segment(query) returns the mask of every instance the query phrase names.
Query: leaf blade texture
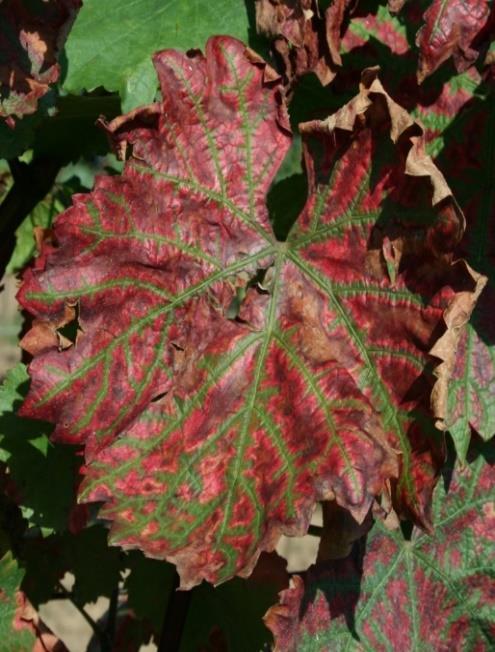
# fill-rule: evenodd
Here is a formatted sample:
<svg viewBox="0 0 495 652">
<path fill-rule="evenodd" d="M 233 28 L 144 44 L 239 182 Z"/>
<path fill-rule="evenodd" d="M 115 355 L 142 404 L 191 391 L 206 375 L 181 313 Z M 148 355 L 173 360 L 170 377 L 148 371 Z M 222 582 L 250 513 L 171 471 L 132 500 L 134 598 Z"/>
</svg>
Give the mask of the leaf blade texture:
<svg viewBox="0 0 495 652">
<path fill-rule="evenodd" d="M 55 222 L 56 246 L 46 244 L 33 269 L 27 272 L 18 299 L 37 319 L 22 344 L 36 356 L 30 367 L 32 386 L 21 413 L 56 422 L 54 440 L 85 445 L 86 473 L 80 499 L 105 503 L 100 515 L 112 521 L 111 541 L 177 563 L 184 588 L 206 579 L 213 583 L 250 573 L 261 551 L 272 549 L 281 533 L 302 534 L 307 530 L 315 500 L 335 498 L 361 521 L 389 481 L 398 477 L 394 494 L 399 506 L 427 525 L 430 496 L 442 459 L 428 415 L 431 384 L 436 384 L 434 412 L 441 416 L 456 337 L 471 308 L 458 311 L 459 302 L 474 300 L 479 279 L 461 262 L 451 264 L 449 251 L 462 235 L 464 220 L 441 174 L 425 154 L 419 126 L 384 92 L 373 69 L 365 72 L 359 95 L 329 120 L 305 124 L 305 157 L 311 191 L 308 203 L 286 242 L 276 241 L 265 204 L 265 195 L 291 141 L 278 76 L 238 41 L 227 36 L 209 39 L 205 55 L 168 50 L 154 55 L 164 102 L 132 112 L 106 126 L 120 154 L 133 150 L 121 177 L 101 177 L 91 195 L 75 197 L 75 205 Z M 435 379 L 426 369 L 437 329 L 444 332 Z M 407 211 L 405 221 L 398 220 L 391 202 Z M 71 341 L 61 332 L 70 323 L 77 332 Z M 409 219 L 411 200 L 420 222 Z M 455 315 L 446 329 L 443 314 Z M 385 156 L 374 156 L 383 145 Z"/>
</svg>

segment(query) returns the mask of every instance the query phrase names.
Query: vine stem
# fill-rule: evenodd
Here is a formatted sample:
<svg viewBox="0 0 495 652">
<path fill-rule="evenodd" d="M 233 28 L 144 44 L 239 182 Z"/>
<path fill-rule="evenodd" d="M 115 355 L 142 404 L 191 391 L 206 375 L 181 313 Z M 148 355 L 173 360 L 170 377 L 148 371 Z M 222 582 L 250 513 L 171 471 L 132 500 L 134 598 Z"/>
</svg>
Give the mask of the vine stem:
<svg viewBox="0 0 495 652">
<path fill-rule="evenodd" d="M 185 591 L 178 590 L 180 583 L 180 579 L 176 570 L 174 574 L 173 584 L 163 622 L 159 645 L 158 652 L 179 652 L 181 641 L 187 617 L 193 590 Z"/>
<path fill-rule="evenodd" d="M 117 620 L 117 616 L 119 599 L 119 588 L 117 585 L 112 592 L 110 597 L 110 601 L 108 611 L 107 621 L 105 630 L 107 639 L 111 642 L 110 648 L 113 649 L 113 644 L 115 637 Z"/>
</svg>

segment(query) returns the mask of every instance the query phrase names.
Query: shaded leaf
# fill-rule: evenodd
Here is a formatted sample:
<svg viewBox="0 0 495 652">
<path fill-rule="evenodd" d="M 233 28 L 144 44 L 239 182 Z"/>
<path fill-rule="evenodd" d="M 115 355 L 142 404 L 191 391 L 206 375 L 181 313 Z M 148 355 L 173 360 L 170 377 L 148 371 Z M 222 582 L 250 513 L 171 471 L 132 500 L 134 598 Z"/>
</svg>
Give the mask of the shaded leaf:
<svg viewBox="0 0 495 652">
<path fill-rule="evenodd" d="M 147 558 L 137 551 L 132 551 L 128 554 L 126 565 L 130 572 L 126 577 L 124 586 L 128 594 L 128 605 L 138 620 L 150 626 L 150 630 L 155 634 L 156 640 L 159 637 L 171 592 L 173 590 L 174 570 L 173 566 L 165 562 Z"/>
<path fill-rule="evenodd" d="M 486 441 L 495 434 L 495 334 L 493 318 L 493 305 L 495 298 L 495 251 L 494 247 L 495 207 L 495 196 L 493 185 L 495 174 L 495 120 L 493 88 L 489 84 L 480 87 L 477 95 L 466 105 L 444 135 L 446 146 L 440 157 L 441 163 L 455 189 L 468 221 L 468 228 L 461 246 L 461 253 L 488 277 L 488 283 L 480 298 L 478 307 L 460 342 L 460 348 L 450 393 L 450 413 L 447 422 L 461 460 L 465 459 L 472 428 Z"/>
<path fill-rule="evenodd" d="M 32 142 L 36 126 L 42 119 L 42 109 L 36 113 L 32 115 L 25 116 L 22 120 L 17 122 L 15 128 L 8 126 L 5 120 L 0 119 L 0 158 L 5 159 L 13 159 L 23 154 L 28 148 Z M 41 104 L 48 99 L 42 97 Z"/>
<path fill-rule="evenodd" d="M 271 639 L 270 633 L 263 625 L 262 616 L 275 599 L 278 591 L 289 583 L 285 567 L 287 563 L 274 553 L 261 555 L 250 579 L 235 578 L 215 588 L 204 583 L 192 591 L 182 634 L 180 648 L 182 652 L 215 649 L 215 641 L 224 643 L 224 649 L 249 652 L 262 649 Z M 125 581 L 128 597 L 128 604 L 136 618 L 153 632 L 154 640 L 158 642 L 164 623 L 164 617 L 173 589 L 174 568 L 169 564 L 146 558 L 140 553 L 133 551 L 128 556 L 127 564 L 131 570 Z"/>
<path fill-rule="evenodd" d="M 311 568 L 305 578 L 295 576 L 289 589 L 280 594 L 280 603 L 270 609 L 265 618 L 277 641 L 276 649 L 286 652 L 312 650 L 362 650 L 377 652 L 384 650 L 420 650 L 425 652 L 443 650 L 492 650 L 495 643 L 495 596 L 493 584 L 493 567 L 495 560 L 494 520 L 495 516 L 495 459 L 492 448 L 487 461 L 481 456 L 462 470 L 457 469 L 448 487 L 442 483 L 436 489 L 434 501 L 435 536 L 430 536 L 414 528 L 410 540 L 405 539 L 401 530 L 387 531 L 381 523 L 376 523 L 368 539 L 362 567 L 351 555 L 345 560 Z"/>
<path fill-rule="evenodd" d="M 478 58 L 478 51 L 472 47 L 476 37 L 486 25 L 489 17 L 490 7 L 490 0 L 433 0 L 430 6 L 424 15 L 425 23 L 418 33 L 416 42 L 420 50 L 418 70 L 418 79 L 420 83 L 436 70 L 441 64 L 452 56 L 457 70 L 461 72 L 470 66 Z"/>
<path fill-rule="evenodd" d="M 25 517 L 30 525 L 43 528 L 45 533 L 54 529 L 63 530 L 67 527 L 69 515 L 75 501 L 75 491 L 76 475 L 80 462 L 77 458 L 73 449 L 65 446 L 55 446 L 49 442 L 48 436 L 53 428 L 48 424 L 17 416 L 16 412 L 28 390 L 29 378 L 25 366 L 19 364 L 8 371 L 4 382 L 0 387 L 0 461 L 4 462 L 8 471 L 8 478 L 15 488 L 16 500 L 22 509 Z"/>
<path fill-rule="evenodd" d="M 35 229 L 46 229 L 50 227 L 55 215 L 62 211 L 64 207 L 55 195 L 50 194 L 34 208 L 30 215 L 25 219 L 16 231 L 16 245 L 11 258 L 5 270 L 7 274 L 13 274 L 23 269 L 31 259 L 36 250 Z"/>
<path fill-rule="evenodd" d="M 270 634 L 263 624 L 262 618 L 267 608 L 273 601 L 276 590 L 268 584 L 263 586 L 251 584 L 250 579 L 235 578 L 217 588 L 204 584 L 194 590 L 183 637 L 181 649 L 185 652 L 194 652 L 200 649 L 218 649 L 214 644 L 215 640 L 221 641 L 225 650 L 237 650 L 241 652 L 249 652 L 263 649 L 271 640 Z"/>
<path fill-rule="evenodd" d="M 36 156 L 53 158 L 64 165 L 77 160 L 82 157 L 92 158 L 107 154 L 109 150 L 109 145 L 104 133 L 97 123 L 102 115 L 111 120 L 120 113 L 120 103 L 117 95 L 72 96 L 68 95 L 58 99 L 56 112 L 52 115 L 46 117 L 39 125 L 34 135 L 32 146 Z"/>
<path fill-rule="evenodd" d="M 6 118 L 10 127 L 15 125 L 14 118 L 21 118 L 36 111 L 38 100 L 46 94 L 51 84 L 55 83 L 59 78 L 60 70 L 57 58 L 67 30 L 81 4 L 79 0 L 3 0 L 0 7 L 0 118 Z"/>
<path fill-rule="evenodd" d="M 101 596 L 110 597 L 120 581 L 120 573 L 125 567 L 125 559 L 120 550 L 107 545 L 106 529 L 101 524 L 90 526 L 75 534 L 68 532 L 56 532 L 44 538 L 36 538 L 33 534 L 25 539 L 22 551 L 22 557 L 26 572 L 23 584 L 23 588 L 32 604 L 36 607 L 53 599 L 56 594 L 69 598 L 82 607 L 88 603 L 95 602 Z M 61 594 L 61 581 L 67 573 L 71 573 L 74 581 L 70 591 L 65 591 Z"/>
<path fill-rule="evenodd" d="M 394 492 L 399 507 L 428 525 L 430 496 L 443 453 L 427 412 L 431 388 L 435 383 L 433 412 L 442 419 L 456 338 L 469 313 L 468 304 L 482 280 L 459 261 L 451 265 L 451 251 L 463 233 L 463 219 L 441 174 L 424 152 L 420 128 L 383 90 L 373 69 L 365 72 L 359 95 L 329 120 L 303 125 L 310 197 L 286 242 L 275 241 L 265 205 L 266 192 L 291 142 L 277 78 L 236 40 L 219 36 L 208 41 L 206 56 L 165 51 L 155 56 L 164 101 L 117 119 L 107 126 L 119 152 L 133 151 L 121 177 L 100 177 L 92 194 L 75 198 L 75 206 L 58 218 L 54 229 L 58 247 L 47 245 L 25 279 L 18 299 L 37 319 L 24 342 L 36 356 L 30 367 L 32 386 L 21 413 L 55 421 L 54 440 L 85 444 L 87 468 L 80 500 L 105 502 L 101 515 L 113 522 L 110 540 L 177 563 L 184 588 L 206 579 L 214 583 L 251 571 L 261 550 L 272 550 L 280 534 L 304 534 L 316 500 L 334 498 L 361 522 L 387 481 L 399 475 Z M 66 324 L 77 304 L 75 346 L 43 335 Z M 448 347 L 435 350 L 442 363 L 434 365 L 428 352 L 441 333 Z M 233 318 L 231 304 L 243 296 Z"/>
</svg>

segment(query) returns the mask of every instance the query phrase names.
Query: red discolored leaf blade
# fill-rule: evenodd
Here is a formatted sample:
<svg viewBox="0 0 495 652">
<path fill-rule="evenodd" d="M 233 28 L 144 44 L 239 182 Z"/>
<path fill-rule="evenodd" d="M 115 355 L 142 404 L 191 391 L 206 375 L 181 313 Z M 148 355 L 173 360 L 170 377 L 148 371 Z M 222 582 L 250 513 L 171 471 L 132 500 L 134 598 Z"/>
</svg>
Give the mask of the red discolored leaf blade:
<svg viewBox="0 0 495 652">
<path fill-rule="evenodd" d="M 38 319 L 25 341 L 27 349 L 38 356 L 31 366 L 34 379 L 24 412 L 34 409 L 39 416 L 57 423 L 53 439 L 75 443 L 86 442 L 87 451 L 98 450 L 130 424 L 152 400 L 170 389 L 175 370 L 191 367 L 191 378 L 185 378 L 182 385 L 194 387 L 194 355 L 202 356 L 201 327 L 213 328 L 209 337 L 217 336 L 215 324 L 222 321 L 232 337 L 243 330 L 239 324 L 225 319 L 223 313 L 235 294 L 236 273 L 242 270 L 252 274 L 271 251 L 273 240 L 264 198 L 272 178 L 290 143 L 278 85 L 264 82 L 265 67 L 251 61 L 251 55 L 237 40 L 211 40 L 206 58 L 198 54 L 194 58 L 167 50 L 154 59 L 163 84 L 164 104 L 115 121 L 109 127 L 119 141 L 132 143 L 134 155 L 121 177 L 98 179 L 93 194 L 75 197 L 75 204 L 58 222 L 55 232 L 59 247 L 46 246 L 33 271 L 28 271 L 19 298 Z M 59 337 L 58 347 L 44 334 L 49 330 L 56 335 L 65 324 L 75 324 L 75 306 L 78 314 L 77 346 L 61 357 L 58 353 L 67 343 Z M 93 393 L 82 392 L 74 403 L 74 396 L 92 377 Z M 184 353 L 183 342 L 192 338 L 198 341 Z M 202 301 L 187 301 L 200 294 Z M 180 314 L 172 316 L 176 305 Z"/>
<path fill-rule="evenodd" d="M 81 0 L 54 0 L 30 2 L 23 0 L 4 0 L 0 6 L 0 118 L 7 119 L 9 125 L 14 126 L 14 118 L 21 118 L 36 111 L 38 100 L 46 94 L 51 84 L 57 81 L 61 70 L 57 61 L 58 53 L 63 45 L 64 37 L 81 4 Z"/>
<path fill-rule="evenodd" d="M 420 49 L 420 55 L 418 69 L 418 79 L 420 83 L 428 76 L 438 69 L 441 64 L 452 56 L 457 69 L 460 73 L 470 66 L 476 59 L 478 55 L 478 51 L 472 47 L 474 40 L 486 25 L 489 18 L 490 4 L 488 0 L 434 0 L 424 15 L 425 23 L 418 33 L 416 43 Z"/>
<path fill-rule="evenodd" d="M 32 386 L 22 412 L 54 421 L 56 440 L 85 444 L 87 468 L 80 500 L 105 502 L 101 515 L 112 521 L 111 540 L 177 563 L 184 588 L 206 579 L 215 584 L 237 574 L 248 575 L 261 551 L 272 549 L 280 535 L 306 532 L 315 500 L 334 498 L 362 522 L 376 496 L 396 477 L 396 503 L 427 524 L 430 495 L 442 456 L 428 417 L 430 392 L 435 379 L 427 369 L 430 348 L 441 333 L 447 345 L 436 367 L 435 413 L 442 409 L 456 335 L 470 311 L 458 312 L 459 304 L 474 298 L 478 280 L 461 261 L 452 265 L 450 251 L 463 232 L 463 219 L 442 177 L 424 152 L 419 126 L 387 96 L 372 70 L 366 72 L 359 96 L 329 120 L 304 126 L 311 197 L 287 242 L 276 242 L 265 206 L 265 195 L 290 142 L 278 78 L 236 39 L 217 37 L 208 41 L 206 56 L 165 51 L 154 57 L 162 87 L 163 102 L 117 119 L 107 127 L 121 153 L 133 147 L 122 177 L 101 178 L 91 196 L 76 197 L 75 205 L 58 219 L 54 232 L 59 246 L 46 246 L 34 269 L 26 273 L 19 301 L 38 319 L 25 342 L 33 343 Z M 43 336 L 48 328 L 55 337 L 77 304 L 78 334 L 73 347 Z M 444 314 L 453 316 L 445 328 Z"/>
<path fill-rule="evenodd" d="M 430 536 L 414 529 L 410 540 L 406 540 L 400 530 L 388 531 L 378 522 L 368 537 L 363 562 L 356 551 L 345 559 L 312 567 L 304 578 L 295 575 L 290 588 L 280 593 L 280 602 L 269 610 L 264 621 L 273 633 L 276 641 L 275 649 L 286 652 L 311 650 L 315 652 L 329 649 L 368 650 L 455 650 L 468 649 L 489 651 L 495 643 L 495 603 L 491 576 L 495 555 L 494 521 L 495 517 L 495 476 L 493 451 L 486 450 L 476 461 L 462 470 L 457 469 L 448 485 L 439 484 L 434 501 L 435 536 Z"/>
</svg>

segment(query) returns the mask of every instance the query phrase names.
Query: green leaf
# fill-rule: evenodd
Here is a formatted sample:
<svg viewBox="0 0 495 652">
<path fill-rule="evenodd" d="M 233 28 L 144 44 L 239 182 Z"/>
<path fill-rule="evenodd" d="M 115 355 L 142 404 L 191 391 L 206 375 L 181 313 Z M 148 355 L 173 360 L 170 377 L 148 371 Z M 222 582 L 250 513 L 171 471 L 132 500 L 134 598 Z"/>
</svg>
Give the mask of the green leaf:
<svg viewBox="0 0 495 652">
<path fill-rule="evenodd" d="M 114 0 L 110 11 L 107 4 L 97 0 L 86 0 L 74 24 L 66 44 L 67 74 L 64 84 L 66 90 L 73 93 L 103 87 L 110 91 L 118 91 L 122 99 L 122 110 L 128 111 L 137 106 L 153 102 L 158 86 L 157 78 L 151 61 L 151 55 L 162 48 L 177 48 L 181 49 L 202 48 L 210 34 L 225 33 L 247 41 L 249 28 L 248 11 L 244 3 L 237 0 L 218 0 L 212 3 L 205 0 L 133 0 Z"/>
</svg>

